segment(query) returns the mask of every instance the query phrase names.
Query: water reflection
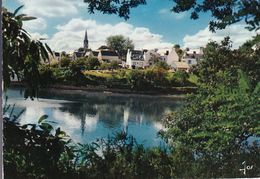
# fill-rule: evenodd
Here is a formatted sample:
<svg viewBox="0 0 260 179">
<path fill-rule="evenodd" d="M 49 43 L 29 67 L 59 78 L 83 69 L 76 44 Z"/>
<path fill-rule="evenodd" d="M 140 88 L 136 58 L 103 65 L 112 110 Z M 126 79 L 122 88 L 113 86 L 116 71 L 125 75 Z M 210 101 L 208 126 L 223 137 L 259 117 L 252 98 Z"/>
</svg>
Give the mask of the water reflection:
<svg viewBox="0 0 260 179">
<path fill-rule="evenodd" d="M 177 107 L 181 105 L 181 101 L 177 101 L 172 99 L 162 98 L 133 97 L 121 96 L 111 96 L 99 93 L 97 94 L 89 93 L 82 95 L 63 94 L 59 92 L 50 92 L 50 91 L 41 93 L 39 99 L 34 101 L 24 100 L 18 89 L 11 89 L 6 93 L 9 97 L 8 103 L 17 105 L 17 109 L 25 109 L 25 111 L 21 117 L 21 123 L 35 123 L 40 116 L 44 114 L 49 115 L 49 119 L 54 121 L 58 124 L 53 124 L 61 127 L 65 131 L 77 142 L 89 142 L 101 137 L 105 137 L 120 130 L 128 131 L 130 134 L 137 138 L 137 142 L 144 142 L 145 145 L 159 145 L 162 141 L 156 137 L 158 130 L 162 129 L 161 120 L 165 114 L 176 109 Z"/>
</svg>

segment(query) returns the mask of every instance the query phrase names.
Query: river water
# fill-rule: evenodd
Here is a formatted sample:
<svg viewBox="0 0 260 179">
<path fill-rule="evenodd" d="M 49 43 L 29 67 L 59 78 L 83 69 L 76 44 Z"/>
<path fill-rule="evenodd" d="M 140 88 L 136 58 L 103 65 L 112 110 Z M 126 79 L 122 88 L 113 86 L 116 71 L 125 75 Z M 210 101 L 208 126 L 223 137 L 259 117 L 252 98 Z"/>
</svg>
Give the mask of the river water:
<svg viewBox="0 0 260 179">
<path fill-rule="evenodd" d="M 157 135 L 159 130 L 163 129 L 162 120 L 167 114 L 175 110 L 183 104 L 183 100 L 169 98 L 152 96 L 114 95 L 99 93 L 84 92 L 75 94 L 59 91 L 49 91 L 41 92 L 38 99 L 31 100 L 29 99 L 25 100 L 23 97 L 23 90 L 19 89 L 9 89 L 6 94 L 8 97 L 7 103 L 12 105 L 15 104 L 15 114 L 24 109 L 24 111 L 18 120 L 21 124 L 32 123 L 36 123 L 41 116 L 45 114 L 49 115 L 48 120 L 53 122 L 54 127 L 59 127 L 69 135 L 75 142 L 86 143 L 94 141 L 98 138 L 103 138 L 114 135 L 115 133 L 123 130 L 135 137 L 138 143 L 142 143 L 145 146 L 157 146 L 164 145 L 164 143 Z"/>
</svg>

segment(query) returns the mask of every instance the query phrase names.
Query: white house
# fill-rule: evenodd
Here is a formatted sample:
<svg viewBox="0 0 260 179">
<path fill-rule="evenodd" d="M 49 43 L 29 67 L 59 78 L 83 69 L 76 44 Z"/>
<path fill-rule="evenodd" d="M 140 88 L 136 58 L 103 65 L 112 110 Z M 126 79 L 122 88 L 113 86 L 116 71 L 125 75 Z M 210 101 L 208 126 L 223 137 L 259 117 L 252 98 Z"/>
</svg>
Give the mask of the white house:
<svg viewBox="0 0 260 179">
<path fill-rule="evenodd" d="M 197 65 L 198 61 L 202 59 L 203 55 L 203 49 L 202 47 L 199 49 L 192 49 L 192 50 L 188 48 L 186 48 L 185 52 L 184 50 L 184 55 L 182 59 L 182 61 L 187 63 L 190 67 L 196 65 Z"/>
<path fill-rule="evenodd" d="M 128 49 L 126 60 L 126 66 L 129 68 L 144 68 L 148 65 L 144 58 L 144 52 L 141 50 L 132 50 Z"/>
<path fill-rule="evenodd" d="M 174 66 L 172 65 L 176 62 L 179 62 L 179 57 L 177 53 L 176 52 L 175 48 L 173 47 L 167 56 L 166 60 L 167 64 L 171 66 L 172 67 Z"/>
<path fill-rule="evenodd" d="M 144 52 L 144 56 L 145 66 L 148 66 L 153 65 L 153 61 L 150 60 L 155 59 L 161 59 L 161 55 L 157 52 L 158 50 L 159 49 L 155 49 L 153 50 L 149 50 Z"/>
<path fill-rule="evenodd" d="M 166 62 L 167 60 L 167 56 L 170 54 L 168 53 L 172 50 L 169 48 L 162 48 L 164 49 L 159 49 L 158 48 L 157 53 L 161 55 L 160 56 L 161 60 Z"/>
</svg>

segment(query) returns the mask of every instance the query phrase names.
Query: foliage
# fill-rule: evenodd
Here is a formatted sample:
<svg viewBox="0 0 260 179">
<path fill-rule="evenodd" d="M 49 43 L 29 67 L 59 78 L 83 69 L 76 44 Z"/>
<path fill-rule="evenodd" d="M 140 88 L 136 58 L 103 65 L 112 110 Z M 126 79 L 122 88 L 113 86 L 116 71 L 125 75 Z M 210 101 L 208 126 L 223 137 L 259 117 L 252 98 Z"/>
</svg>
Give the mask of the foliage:
<svg viewBox="0 0 260 179">
<path fill-rule="evenodd" d="M 132 89 L 143 89 L 147 88 L 146 82 L 144 78 L 144 72 L 140 70 L 139 70 L 134 69 L 129 71 L 126 77 L 127 81 L 127 82 Z"/>
<path fill-rule="evenodd" d="M 60 61 L 60 66 L 63 67 L 69 67 L 71 62 L 71 60 L 67 57 L 62 57 Z"/>
<path fill-rule="evenodd" d="M 252 47 L 246 49 L 244 44 L 240 49 L 236 50 L 231 49 L 232 44 L 227 36 L 220 44 L 214 42 L 210 42 L 204 50 L 203 60 L 201 60 L 198 64 L 193 70 L 194 74 L 196 74 L 199 78 L 199 82 L 205 83 L 209 85 L 215 86 L 216 85 L 223 80 L 222 75 L 224 73 L 228 74 L 230 78 L 226 78 L 226 85 L 231 85 L 236 80 L 237 74 L 237 70 L 240 69 L 246 73 L 251 79 L 254 86 L 260 79 L 260 49 L 253 50 Z"/>
<path fill-rule="evenodd" d="M 170 85 L 179 86 L 184 86 L 188 84 L 189 82 L 188 83 L 189 74 L 187 72 L 183 71 L 177 71 L 174 73 L 168 78 L 169 80 Z"/>
<path fill-rule="evenodd" d="M 59 164 L 61 158 L 65 155 L 72 155 L 73 149 L 66 145 L 70 142 L 66 138 L 66 133 L 60 130 L 59 128 L 52 134 L 53 127 L 46 121 L 47 116 L 45 115 L 38 120 L 38 125 L 34 124 L 28 124 L 21 126 L 13 122 L 9 122 L 7 118 L 4 119 L 4 163 L 5 167 L 4 168 L 6 177 L 11 178 L 44 178 L 48 177 L 57 178 L 57 176 L 62 175 L 62 172 L 66 172 L 66 168 L 62 168 L 65 166 Z"/>
<path fill-rule="evenodd" d="M 253 150 L 259 151 L 259 144 L 256 139 L 260 137 L 259 119 L 258 121 L 259 112 L 260 82 L 255 88 L 250 84 L 249 80 L 243 72 L 239 70 L 236 84 L 232 86 L 226 85 L 225 80 L 214 87 L 211 86 L 201 87 L 196 94 L 190 96 L 184 108 L 168 116 L 165 121 L 166 130 L 161 132 L 162 136 L 167 140 L 172 147 L 181 150 L 187 148 L 190 150 L 191 154 L 197 156 L 196 160 L 209 161 L 220 161 L 214 165 L 217 167 L 221 167 L 221 165 L 227 167 L 231 164 L 228 160 Z"/>
<path fill-rule="evenodd" d="M 174 45 L 175 50 L 180 60 L 181 58 L 182 60 L 183 54 L 184 56 L 184 51 L 181 49 L 179 44 L 175 44 L 177 45 Z"/>
<path fill-rule="evenodd" d="M 155 63 L 154 64 L 155 67 L 160 68 L 167 70 L 171 69 L 170 68 L 170 66 L 164 61 L 160 60 Z"/>
<path fill-rule="evenodd" d="M 259 10 L 260 4 L 259 0 L 252 0 L 248 1 L 244 0 L 232 0 L 224 1 L 220 0 L 212 1 L 205 0 L 201 1 L 197 0 L 193 0 L 189 1 L 185 0 L 174 0 L 175 4 L 172 9 L 173 12 L 178 13 L 187 11 L 191 11 L 191 19 L 195 19 L 199 18 L 199 13 L 201 12 L 205 13 L 210 12 L 213 18 L 209 23 L 210 30 L 214 32 L 217 29 L 223 29 L 232 24 L 244 20 L 249 30 L 259 30 L 259 25 L 260 17 Z"/>
<path fill-rule="evenodd" d="M 116 51 L 119 55 L 122 59 L 122 57 L 125 58 L 126 54 L 128 49 L 133 50 L 134 48 L 134 46 L 133 41 L 128 38 L 127 38 L 122 35 L 113 35 L 115 36 L 111 36 L 106 39 L 107 46 L 112 49 Z"/>
<path fill-rule="evenodd" d="M 154 68 L 149 68 L 145 70 L 145 75 L 144 73 L 146 81 L 151 85 L 149 86 L 157 87 L 162 86 L 166 86 L 168 85 L 166 77 L 167 73 L 168 72 L 164 69 L 159 67 L 152 67 Z"/>
<path fill-rule="evenodd" d="M 88 10 L 90 13 L 94 13 L 95 10 L 99 11 L 105 14 L 116 14 L 120 17 L 127 19 L 129 18 L 130 10 L 132 8 L 134 8 L 142 4 L 146 4 L 146 1 L 144 0 L 134 0 L 136 1 L 128 0 L 124 1 L 112 0 L 108 0 L 104 2 L 103 1 L 91 0 L 84 0 L 84 2 L 88 4 Z"/>
<path fill-rule="evenodd" d="M 175 13 L 179 13 L 189 11 L 191 12 L 191 19 L 198 19 L 201 12 L 205 13 L 210 12 L 213 19 L 209 23 L 210 30 L 214 32 L 218 29 L 225 29 L 227 26 L 244 20 L 247 25 L 247 29 L 252 30 L 259 30 L 259 25 L 260 17 L 259 10 L 260 4 L 259 0 L 249 0 L 216 0 L 212 1 L 206 0 L 172 0 L 174 3 L 172 10 Z M 88 4 L 88 9 L 91 14 L 96 10 L 106 14 L 116 14 L 120 17 L 127 19 L 129 19 L 130 9 L 138 6 L 146 4 L 146 0 L 141 0 L 131 1 L 129 0 L 125 1 L 107 0 L 106 3 L 95 0 L 84 0 L 84 2 Z"/>
<path fill-rule="evenodd" d="M 44 115 L 38 120 L 38 125 L 34 124 L 21 125 L 11 122 L 5 117 L 4 124 L 4 143 L 5 141 L 4 152 L 5 176 L 9 178 L 96 178 L 157 178 L 170 178 L 171 174 L 170 168 L 172 164 L 165 150 L 160 148 L 146 149 L 141 145 L 137 144 L 133 137 L 121 132 L 112 137 L 105 139 L 101 139 L 89 144 L 73 144 L 64 131 L 59 128 L 54 131 L 53 127 L 49 123 Z"/>
<path fill-rule="evenodd" d="M 85 65 L 85 69 L 88 70 L 95 70 L 99 68 L 101 64 L 100 63 L 98 59 L 96 58 L 95 58 L 90 57 L 86 59 Z"/>
<path fill-rule="evenodd" d="M 105 70 L 113 70 L 121 68 L 120 67 L 118 62 L 116 61 L 112 61 L 108 63 L 104 62 L 101 64 L 100 69 Z"/>
<path fill-rule="evenodd" d="M 46 86 L 51 84 L 55 82 L 55 78 L 51 67 L 49 65 L 45 65 L 43 64 L 39 66 L 39 70 L 40 80 L 42 86 Z"/>
<path fill-rule="evenodd" d="M 36 97 L 40 83 L 39 74 L 38 68 L 41 61 L 43 60 L 45 61 L 49 59 L 48 53 L 52 54 L 50 48 L 45 44 L 38 40 L 32 40 L 28 32 L 23 29 L 23 21 L 26 21 L 36 19 L 33 17 L 31 17 L 24 14 L 18 14 L 19 10 L 24 6 L 21 6 L 15 10 L 13 14 L 6 9 L 2 7 L 3 39 L 3 76 L 4 86 L 8 87 L 10 83 L 11 77 L 17 76 L 19 80 L 25 81 L 26 87 L 25 97 Z"/>
</svg>

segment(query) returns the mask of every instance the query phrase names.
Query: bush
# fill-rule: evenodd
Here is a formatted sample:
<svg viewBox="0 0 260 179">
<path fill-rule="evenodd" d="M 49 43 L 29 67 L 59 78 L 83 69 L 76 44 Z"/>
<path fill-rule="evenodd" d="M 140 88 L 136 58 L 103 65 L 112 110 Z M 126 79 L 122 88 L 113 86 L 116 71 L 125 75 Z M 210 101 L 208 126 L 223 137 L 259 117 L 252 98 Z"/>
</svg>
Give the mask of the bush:
<svg viewBox="0 0 260 179">
<path fill-rule="evenodd" d="M 171 162 L 165 150 L 158 148 L 150 149 L 146 149 L 141 145 L 137 144 L 134 138 L 123 132 L 118 133 L 114 136 L 107 139 L 100 139 L 95 142 L 88 144 L 73 144 L 65 133 L 58 128 L 53 132 L 53 128 L 46 120 L 46 115 L 39 119 L 38 125 L 32 124 L 20 126 L 18 123 L 11 122 L 5 117 L 4 124 L 4 164 L 5 176 L 8 178 L 81 178 L 165 178 L 171 178 Z"/>
<path fill-rule="evenodd" d="M 69 66 L 71 62 L 70 58 L 66 57 L 62 57 L 60 61 L 60 66 L 63 67 L 69 67 Z"/>
<path fill-rule="evenodd" d="M 97 70 L 100 66 L 101 65 L 98 59 L 96 58 L 94 58 L 90 57 L 86 59 L 85 65 L 85 69 L 88 70 Z"/>
<path fill-rule="evenodd" d="M 221 176 L 224 172 L 227 177 L 241 176 L 243 174 L 238 172 L 241 164 L 245 159 L 245 157 L 252 159 L 251 164 L 257 166 L 256 161 L 260 159 L 259 155 L 253 156 L 260 150 L 259 143 L 260 132 L 259 127 L 259 112 L 260 82 L 256 88 L 253 88 L 246 76 L 240 71 L 234 86 L 227 86 L 225 76 L 221 77 L 223 82 L 215 86 L 203 86 L 199 88 L 196 94 L 190 96 L 185 106 L 178 111 L 170 115 L 164 120 L 166 130 L 161 132 L 162 136 L 168 141 L 172 148 L 182 150 L 188 150 L 194 161 L 202 163 L 202 167 L 196 169 L 196 172 L 202 171 L 206 168 L 212 171 L 206 178 L 211 178 L 215 176 Z M 260 172 L 257 167 L 253 170 L 248 172 L 248 177 Z M 214 171 L 213 168 L 221 168 L 223 169 Z"/>
<path fill-rule="evenodd" d="M 113 70 L 121 68 L 120 67 L 118 62 L 117 61 L 113 61 L 109 63 L 105 62 L 103 62 L 100 67 L 100 69 L 105 70 Z"/>
<path fill-rule="evenodd" d="M 155 88 L 155 87 L 159 87 L 166 86 L 167 84 L 167 78 L 166 80 L 167 71 L 165 69 L 157 67 L 151 67 L 153 68 L 149 68 L 145 70 L 145 78 L 150 85 L 151 86 Z"/>
<path fill-rule="evenodd" d="M 147 89 L 148 85 L 147 86 L 147 82 L 144 77 L 145 77 L 145 75 L 143 71 L 134 69 L 132 70 L 130 70 L 126 76 L 127 82 L 131 89 L 140 90 L 142 90 Z"/>
<path fill-rule="evenodd" d="M 50 66 L 46 65 L 42 64 L 44 65 L 40 65 L 39 69 L 40 79 L 41 85 L 46 86 L 52 84 L 53 84 L 55 79 L 54 78 L 53 72 Z"/>
<path fill-rule="evenodd" d="M 189 79 L 189 74 L 187 72 L 183 71 L 177 71 L 170 76 L 169 77 L 168 79 L 171 86 L 184 86 L 189 84 L 188 77 Z"/>
<path fill-rule="evenodd" d="M 170 66 L 164 61 L 158 60 L 160 61 L 156 62 L 153 66 L 167 70 L 171 69 L 170 68 Z"/>
</svg>

